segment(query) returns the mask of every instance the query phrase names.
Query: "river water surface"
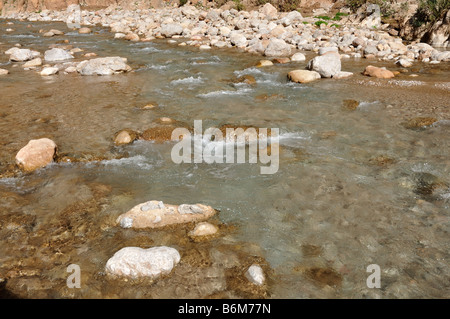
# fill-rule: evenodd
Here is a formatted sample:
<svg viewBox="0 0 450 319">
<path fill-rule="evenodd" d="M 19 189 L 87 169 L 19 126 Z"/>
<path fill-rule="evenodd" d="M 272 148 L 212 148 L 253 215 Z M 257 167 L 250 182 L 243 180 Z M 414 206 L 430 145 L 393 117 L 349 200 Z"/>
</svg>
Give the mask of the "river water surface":
<svg viewBox="0 0 450 319">
<path fill-rule="evenodd" d="M 134 43 L 115 40 L 108 30 L 94 27 L 94 34 L 80 35 L 61 24 L 14 22 L 14 32 L 3 32 L 8 26 L 1 20 L 0 51 L 4 52 L 16 43 L 43 52 L 59 40 L 68 39 L 73 46 L 103 56 L 125 56 L 135 71 L 128 74 L 86 77 L 71 74 L 42 77 L 36 72 L 12 66 L 7 55 L 0 54 L 0 67 L 9 69 L 11 74 L 0 78 L 0 161 L 3 174 L 14 164 L 14 155 L 31 139 L 47 137 L 57 142 L 59 154 L 85 159 L 80 162 L 59 162 L 31 174 L 5 174 L 0 180 L 0 278 L 8 292 L 20 297 L 39 298 L 68 297 L 78 298 L 131 297 L 173 298 L 234 297 L 305 298 L 449 298 L 450 278 L 449 258 L 450 168 L 450 63 L 430 65 L 417 62 L 409 72 L 401 74 L 393 80 L 380 80 L 364 77 L 360 73 L 369 64 L 401 70 L 392 64 L 363 60 L 343 60 L 343 70 L 356 72 L 352 78 L 341 80 L 324 79 L 310 84 L 289 83 L 285 74 L 293 69 L 304 68 L 306 63 L 292 63 L 262 68 L 253 67 L 262 58 L 233 50 L 200 50 L 168 43 L 164 40 Z M 203 120 L 203 129 L 224 124 L 280 129 L 280 160 L 278 173 L 270 175 L 260 174 L 260 164 L 174 164 L 170 156 L 174 144 L 139 141 L 127 146 L 115 147 L 112 139 L 117 131 L 127 128 L 142 132 L 163 116 L 194 126 L 194 120 Z M 220 237 L 207 242 L 194 243 L 186 238 L 186 229 L 180 228 L 152 231 L 123 230 L 115 224 L 115 218 L 135 205 L 153 199 L 171 204 L 200 203 L 210 205 L 221 212 L 214 219 L 224 229 Z M 155 283 L 134 283 L 106 279 L 103 273 L 105 262 L 119 249 L 129 245 L 144 247 L 167 245 L 178 248 L 183 258 L 197 260 Z M 239 269 L 232 255 L 258 259 L 264 265 L 268 278 L 264 293 L 249 295 L 230 280 L 230 269 Z M 71 262 L 81 266 L 82 288 L 77 290 L 66 288 L 67 267 Z M 430 127 L 410 130 L 402 123 L 416 116 L 432 116 L 439 120 Z M 381 289 L 368 289 L 366 267 L 372 264 L 380 265 Z M 64 36 L 45 38 L 37 31 L 53 28 L 67 32 Z M 257 85 L 236 84 L 232 81 L 243 75 L 253 75 Z M 342 102 L 348 98 L 360 102 L 356 110 L 346 110 Z M 217 269 L 219 261 L 228 260 L 231 266 Z M 147 103 L 158 103 L 155 109 L 141 109 Z"/>
</svg>

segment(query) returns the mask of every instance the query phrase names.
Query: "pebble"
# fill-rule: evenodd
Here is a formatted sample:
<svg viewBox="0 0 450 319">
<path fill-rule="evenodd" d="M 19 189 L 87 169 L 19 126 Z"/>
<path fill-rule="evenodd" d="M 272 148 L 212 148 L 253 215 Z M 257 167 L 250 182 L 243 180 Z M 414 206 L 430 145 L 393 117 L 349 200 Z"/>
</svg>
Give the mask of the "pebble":
<svg viewBox="0 0 450 319">
<path fill-rule="evenodd" d="M 194 229 L 188 234 L 191 236 L 195 237 L 204 236 L 208 236 L 216 234 L 218 232 L 218 228 L 214 225 L 210 223 L 206 222 L 202 222 L 202 223 L 197 224 Z"/>
<path fill-rule="evenodd" d="M 263 285 L 265 281 L 265 276 L 263 270 L 259 265 L 255 264 L 254 264 L 250 266 L 245 275 L 246 275 L 246 278 L 252 283 L 259 286 Z"/>
</svg>

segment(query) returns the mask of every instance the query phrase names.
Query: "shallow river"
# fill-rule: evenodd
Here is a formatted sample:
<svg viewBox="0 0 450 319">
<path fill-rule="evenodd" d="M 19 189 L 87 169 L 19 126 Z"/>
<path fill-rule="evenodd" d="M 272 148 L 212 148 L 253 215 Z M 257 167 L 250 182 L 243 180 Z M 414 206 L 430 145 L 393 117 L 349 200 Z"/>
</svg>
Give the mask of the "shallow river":
<svg viewBox="0 0 450 319">
<path fill-rule="evenodd" d="M 13 32 L 5 33 L 6 23 L 0 20 L 0 51 L 4 52 L 16 43 L 43 52 L 57 40 L 68 39 L 71 45 L 102 56 L 125 56 L 135 72 L 122 75 L 91 77 L 69 74 L 44 78 L 34 71 L 24 71 L 21 66 L 12 68 L 7 55 L 0 54 L 0 67 L 9 69 L 11 74 L 0 78 L 0 169 L 5 173 L 14 161 L 14 155 L 32 138 L 49 137 L 57 143 L 59 153 L 91 160 L 74 163 L 56 163 L 31 174 L 17 174 L 0 179 L 0 276 L 4 293 L 33 298 L 71 297 L 78 298 L 128 297 L 177 298 L 189 297 L 350 298 L 450 298 L 449 252 L 450 174 L 450 64 L 429 65 L 418 63 L 407 73 L 402 73 L 393 80 L 376 80 L 360 75 L 368 63 L 401 70 L 392 64 L 363 60 L 343 60 L 343 70 L 355 72 L 354 77 L 344 80 L 322 80 L 305 85 L 289 83 L 286 75 L 291 69 L 304 68 L 306 63 L 276 65 L 263 68 L 254 67 L 261 57 L 230 50 L 201 51 L 196 48 L 182 47 L 160 40 L 136 43 L 115 40 L 108 30 L 94 27 L 94 34 L 79 35 L 62 24 L 15 22 Z M 112 139 L 117 131 L 127 128 L 142 132 L 162 117 L 169 117 L 193 127 L 194 120 L 203 120 L 203 129 L 224 124 L 280 129 L 280 160 L 278 172 L 270 175 L 260 174 L 261 164 L 175 164 L 171 159 L 172 142 L 158 143 L 139 141 L 127 146 L 115 147 Z M 204 203 L 221 211 L 214 219 L 221 227 L 222 235 L 207 242 L 194 243 L 186 238 L 186 229 L 178 228 L 155 231 L 123 230 L 115 224 L 116 217 L 139 203 L 153 199 L 172 204 Z M 126 246 L 152 247 L 158 245 L 177 247 L 187 263 L 169 277 L 150 283 L 109 280 L 103 274 L 105 262 L 119 249 Z M 268 279 L 264 292 L 258 291 L 253 295 L 232 281 L 230 269 L 238 270 L 245 259 L 257 258 L 265 267 Z M 67 266 L 73 262 L 81 266 L 82 288 L 77 290 L 66 288 Z M 431 126 L 423 129 L 407 129 L 402 123 L 416 116 L 433 116 L 439 120 Z M 381 288 L 369 289 L 366 284 L 370 264 L 379 264 L 381 271 Z M 37 31 L 53 28 L 67 32 L 64 36 L 45 38 Z M 243 75 L 253 75 L 257 85 L 234 84 L 233 80 Z M 356 110 L 345 110 L 342 102 L 352 98 L 360 103 Z M 151 101 L 159 105 L 154 109 L 141 109 Z"/>
</svg>

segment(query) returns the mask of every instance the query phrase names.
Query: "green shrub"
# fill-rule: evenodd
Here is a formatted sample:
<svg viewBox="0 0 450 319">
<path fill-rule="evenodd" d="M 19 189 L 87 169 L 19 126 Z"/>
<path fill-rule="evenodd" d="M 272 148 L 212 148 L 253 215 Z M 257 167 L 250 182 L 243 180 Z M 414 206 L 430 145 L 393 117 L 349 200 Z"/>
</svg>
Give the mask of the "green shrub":
<svg viewBox="0 0 450 319">
<path fill-rule="evenodd" d="M 321 23 L 322 24 L 328 25 L 328 22 L 321 20 L 320 21 L 316 21 L 315 24 L 316 26 L 320 27 Z"/>
<path fill-rule="evenodd" d="M 236 10 L 239 11 L 241 11 L 245 9 L 245 7 L 243 3 L 242 4 L 241 0 L 233 0 L 233 2 L 234 2 L 236 6 Z"/>
<path fill-rule="evenodd" d="M 331 18 L 327 16 L 315 16 L 315 18 L 323 20 L 330 20 Z"/>
<path fill-rule="evenodd" d="M 416 27 L 429 23 L 433 23 L 438 20 L 442 19 L 448 10 L 450 10 L 450 0 L 421 0 L 418 9 L 412 18 L 413 25 Z"/>
</svg>

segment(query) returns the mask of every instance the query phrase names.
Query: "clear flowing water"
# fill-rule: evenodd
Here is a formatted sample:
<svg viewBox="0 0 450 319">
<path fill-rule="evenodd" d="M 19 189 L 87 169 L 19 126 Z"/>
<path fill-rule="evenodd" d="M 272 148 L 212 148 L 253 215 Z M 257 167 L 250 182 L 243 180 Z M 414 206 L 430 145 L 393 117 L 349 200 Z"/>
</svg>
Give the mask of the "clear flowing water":
<svg viewBox="0 0 450 319">
<path fill-rule="evenodd" d="M 194 266 L 152 285 L 159 289 L 148 295 L 146 284 L 107 280 L 103 275 L 105 262 L 114 252 L 127 245 L 173 245 L 187 258 L 199 247 L 204 247 L 210 265 L 201 269 L 215 269 L 214 254 L 226 245 L 264 259 L 269 279 L 264 296 L 274 298 L 357 298 L 366 297 L 425 298 L 450 298 L 449 241 L 450 186 L 449 64 L 431 65 L 420 64 L 393 80 L 376 80 L 360 75 L 368 60 L 343 60 L 343 70 L 356 72 L 349 80 L 322 80 L 305 85 L 289 83 L 286 77 L 287 71 L 304 67 L 306 63 L 276 65 L 265 68 L 253 67 L 262 58 L 232 50 L 201 50 L 168 44 L 164 40 L 136 43 L 117 41 L 107 29 L 95 28 L 94 34 L 80 35 L 61 24 L 15 22 L 13 33 L 1 33 L 0 50 L 5 51 L 16 43 L 42 52 L 58 40 L 69 39 L 71 45 L 99 55 L 126 57 L 134 72 L 122 75 L 85 77 L 69 74 L 43 78 L 38 73 L 11 66 L 6 55 L 0 55 L 0 67 L 9 68 L 11 74 L 0 78 L 0 160 L 3 171 L 14 162 L 14 155 L 31 139 L 48 136 L 57 143 L 59 153 L 106 159 L 75 163 L 56 163 L 31 174 L 21 174 L 0 179 L 1 202 L 0 207 L 0 277 L 8 280 L 8 290 L 21 297 L 175 297 L 242 296 L 227 281 L 211 288 Z M 231 124 L 280 129 L 280 161 L 278 173 L 271 175 L 260 175 L 260 164 L 173 164 L 170 154 L 174 144 L 139 141 L 127 146 L 115 147 L 112 142 L 115 132 L 127 128 L 142 132 L 162 117 L 169 117 L 192 126 L 195 120 L 203 120 L 203 128 Z M 186 241 L 184 230 L 140 231 L 122 230 L 114 223 L 117 216 L 137 204 L 152 199 L 161 200 L 169 204 L 204 203 L 221 211 L 215 221 L 230 228 L 221 238 L 198 244 Z M 65 287 L 66 267 L 73 262 L 81 266 L 85 286 L 75 292 Z M 407 129 L 401 123 L 415 116 L 434 116 L 439 120 L 432 127 L 418 130 Z M 372 263 L 381 267 L 381 289 L 371 289 L 366 286 L 367 268 Z M 37 30 L 55 28 L 67 32 L 63 37 L 43 38 Z M 257 85 L 234 84 L 233 80 L 242 75 L 254 75 Z M 347 98 L 361 102 L 356 110 L 346 110 L 342 105 Z M 158 108 L 145 111 L 141 106 L 156 101 Z M 420 74 L 416 79 L 408 76 L 412 73 Z M 394 66 L 373 61 L 376 65 Z"/>
</svg>

